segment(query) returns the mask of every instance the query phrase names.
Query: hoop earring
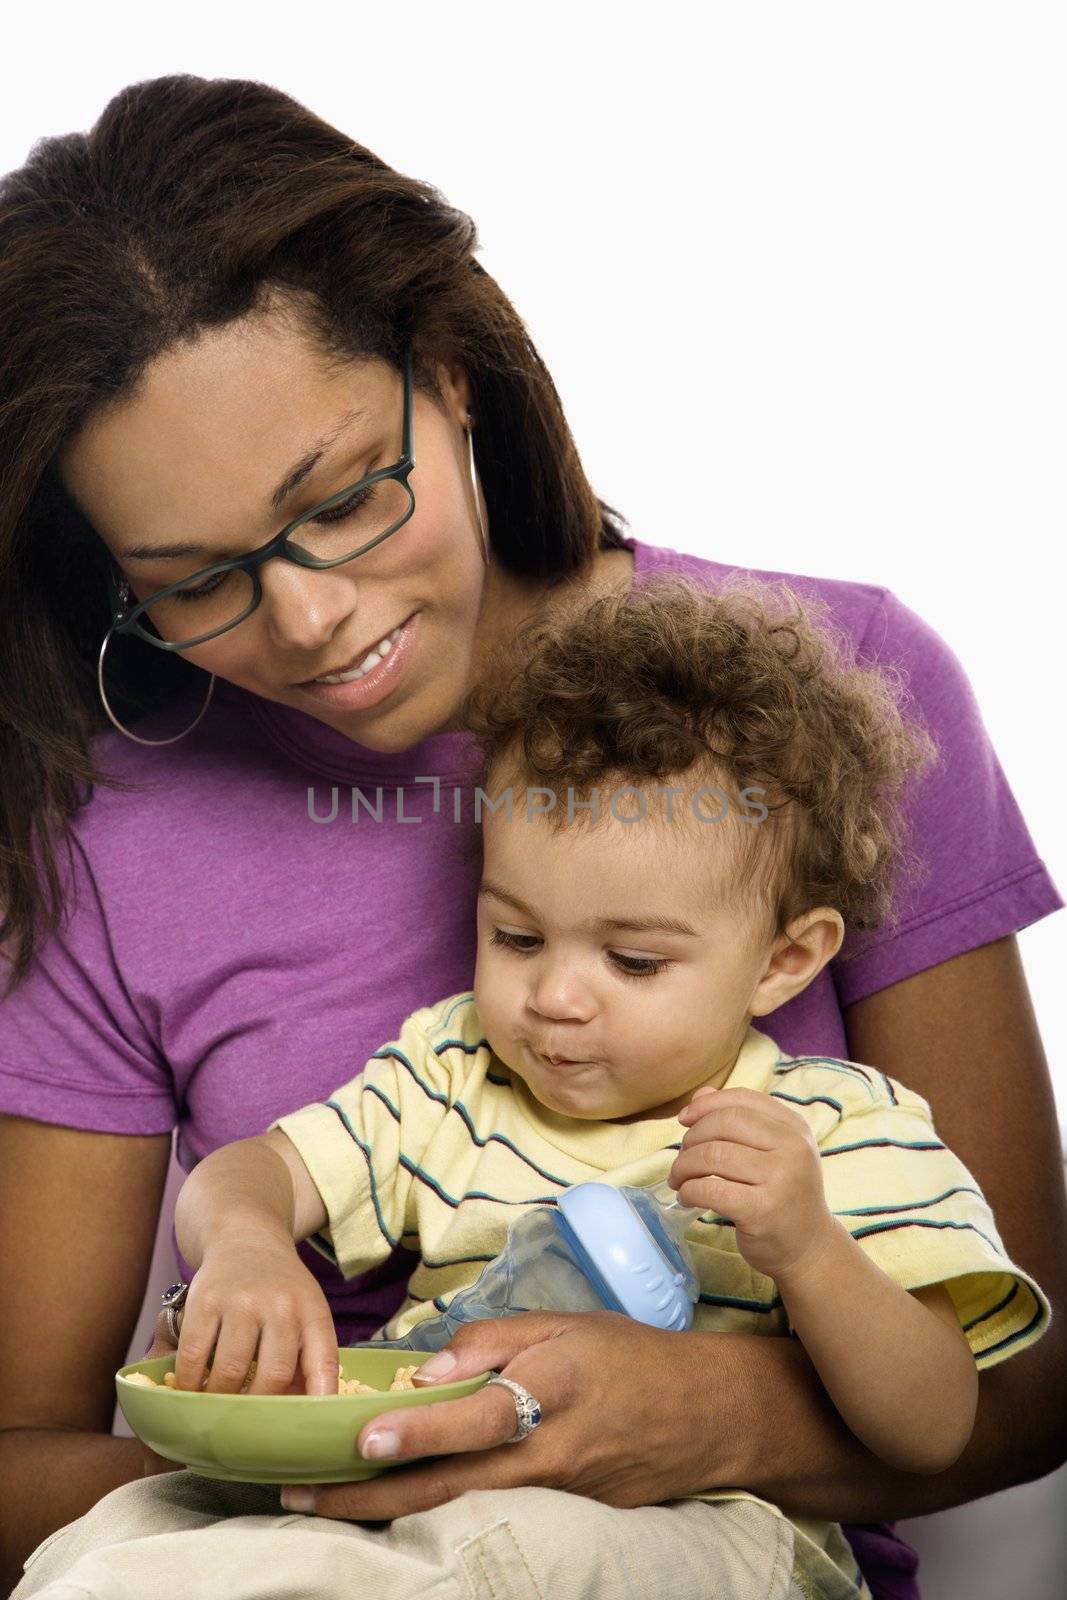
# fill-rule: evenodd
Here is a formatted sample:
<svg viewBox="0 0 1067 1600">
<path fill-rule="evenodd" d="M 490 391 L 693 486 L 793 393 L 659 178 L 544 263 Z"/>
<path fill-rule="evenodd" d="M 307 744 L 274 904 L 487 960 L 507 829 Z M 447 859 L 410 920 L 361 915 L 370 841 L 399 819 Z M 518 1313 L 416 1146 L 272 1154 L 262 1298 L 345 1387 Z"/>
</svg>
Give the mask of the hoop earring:
<svg viewBox="0 0 1067 1600">
<path fill-rule="evenodd" d="M 204 702 L 194 721 L 181 733 L 166 739 L 146 739 L 131 732 L 118 720 L 109 704 L 105 691 L 103 669 L 106 650 L 114 632 L 113 622 L 104 637 L 99 654 L 97 675 L 99 694 L 104 709 L 113 726 L 127 738 L 142 745 L 151 746 L 167 745 L 181 740 L 197 726 L 207 710 L 213 694 L 216 674 L 212 673 Z M 128 583 L 125 577 L 120 584 L 119 593 L 123 611 L 125 612 L 130 592 Z"/>
<path fill-rule="evenodd" d="M 473 447 L 473 437 L 474 419 L 468 411 L 467 416 L 467 425 L 465 430 L 468 442 L 469 454 L 469 467 L 480 531 L 484 564 L 488 566 L 490 562 L 490 554 L 488 536 L 482 511 L 475 465 Z"/>
</svg>

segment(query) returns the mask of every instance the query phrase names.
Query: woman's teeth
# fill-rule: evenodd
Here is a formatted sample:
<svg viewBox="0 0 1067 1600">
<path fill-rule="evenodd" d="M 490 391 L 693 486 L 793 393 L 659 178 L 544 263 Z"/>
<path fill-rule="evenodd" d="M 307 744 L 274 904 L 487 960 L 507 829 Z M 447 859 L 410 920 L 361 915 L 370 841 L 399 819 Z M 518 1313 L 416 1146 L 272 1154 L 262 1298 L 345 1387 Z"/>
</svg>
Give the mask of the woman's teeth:
<svg viewBox="0 0 1067 1600">
<path fill-rule="evenodd" d="M 375 646 L 363 659 L 359 664 L 344 673 L 328 675 L 312 680 L 317 683 L 345 683 L 357 680 L 375 667 L 389 652 L 403 628 L 401 624 Z"/>
</svg>

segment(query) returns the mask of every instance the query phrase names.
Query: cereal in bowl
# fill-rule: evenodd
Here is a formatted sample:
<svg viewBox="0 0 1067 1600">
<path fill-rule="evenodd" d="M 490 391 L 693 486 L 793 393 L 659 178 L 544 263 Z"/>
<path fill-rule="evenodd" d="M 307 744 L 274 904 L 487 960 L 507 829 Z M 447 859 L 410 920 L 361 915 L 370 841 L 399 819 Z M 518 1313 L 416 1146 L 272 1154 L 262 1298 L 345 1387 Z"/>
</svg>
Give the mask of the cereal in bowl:
<svg viewBox="0 0 1067 1600">
<path fill-rule="evenodd" d="M 413 1374 L 419 1369 L 417 1364 L 398 1367 L 388 1391 L 380 1390 L 357 1379 L 345 1379 L 342 1364 L 338 1364 L 338 1393 L 342 1395 L 373 1394 L 414 1390 Z M 165 1373 L 160 1384 L 147 1374 L 137 1372 L 126 1375 L 126 1381 L 148 1387 L 166 1387 L 175 1391 L 176 1383 L 174 1372 Z M 255 1375 L 257 1363 L 253 1359 L 239 1393 L 246 1393 Z M 201 1390 L 206 1388 L 209 1376 L 205 1375 L 201 1385 Z"/>
</svg>

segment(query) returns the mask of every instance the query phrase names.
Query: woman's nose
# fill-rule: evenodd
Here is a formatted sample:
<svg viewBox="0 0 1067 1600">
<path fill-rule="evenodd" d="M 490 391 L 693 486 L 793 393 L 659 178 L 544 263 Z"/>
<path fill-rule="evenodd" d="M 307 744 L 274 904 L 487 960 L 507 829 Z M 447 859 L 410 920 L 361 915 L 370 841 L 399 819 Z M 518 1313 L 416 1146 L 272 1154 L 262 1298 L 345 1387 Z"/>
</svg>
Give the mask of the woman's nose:
<svg viewBox="0 0 1067 1600">
<path fill-rule="evenodd" d="M 356 590 L 351 576 L 340 569 L 312 570 L 287 561 L 270 560 L 260 570 L 263 595 L 261 606 L 271 638 L 280 648 L 311 651 L 320 649 L 355 610 Z"/>
</svg>

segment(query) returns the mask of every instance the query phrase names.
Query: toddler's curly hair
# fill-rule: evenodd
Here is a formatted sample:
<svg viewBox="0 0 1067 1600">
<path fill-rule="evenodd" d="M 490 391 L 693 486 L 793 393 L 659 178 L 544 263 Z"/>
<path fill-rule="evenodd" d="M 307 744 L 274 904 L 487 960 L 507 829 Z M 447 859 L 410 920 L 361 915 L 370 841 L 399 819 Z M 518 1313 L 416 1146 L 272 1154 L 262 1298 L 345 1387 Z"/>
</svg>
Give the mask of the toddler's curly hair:
<svg viewBox="0 0 1067 1600">
<path fill-rule="evenodd" d="M 925 866 L 910 850 L 902 803 L 905 786 L 937 760 L 937 747 L 920 721 L 905 714 L 906 688 L 896 668 L 858 665 L 852 643 L 821 600 L 799 597 L 789 584 L 737 573 L 713 591 L 680 574 L 653 575 L 628 591 L 612 590 L 594 599 L 568 592 L 498 645 L 463 707 L 478 782 L 485 791 L 503 769 L 553 793 L 557 806 L 542 814 L 553 829 L 566 825 L 566 792 L 582 801 L 609 782 L 642 787 L 651 784 L 718 785 L 731 800 L 731 813 L 720 827 L 691 822 L 680 838 L 689 872 L 694 859 L 694 827 L 708 842 L 709 858 L 730 868 L 720 890 L 731 909 L 753 909 L 774 938 L 786 931 L 793 918 L 819 905 L 836 909 L 851 928 L 873 930 L 897 919 L 895 891 Z M 768 809 L 765 819 L 745 825 L 733 814 L 732 797 L 748 787 L 760 791 L 746 806 Z M 725 859 L 720 841 L 729 829 L 734 847 Z M 592 821 L 588 810 L 571 814 L 582 825 Z"/>
</svg>

